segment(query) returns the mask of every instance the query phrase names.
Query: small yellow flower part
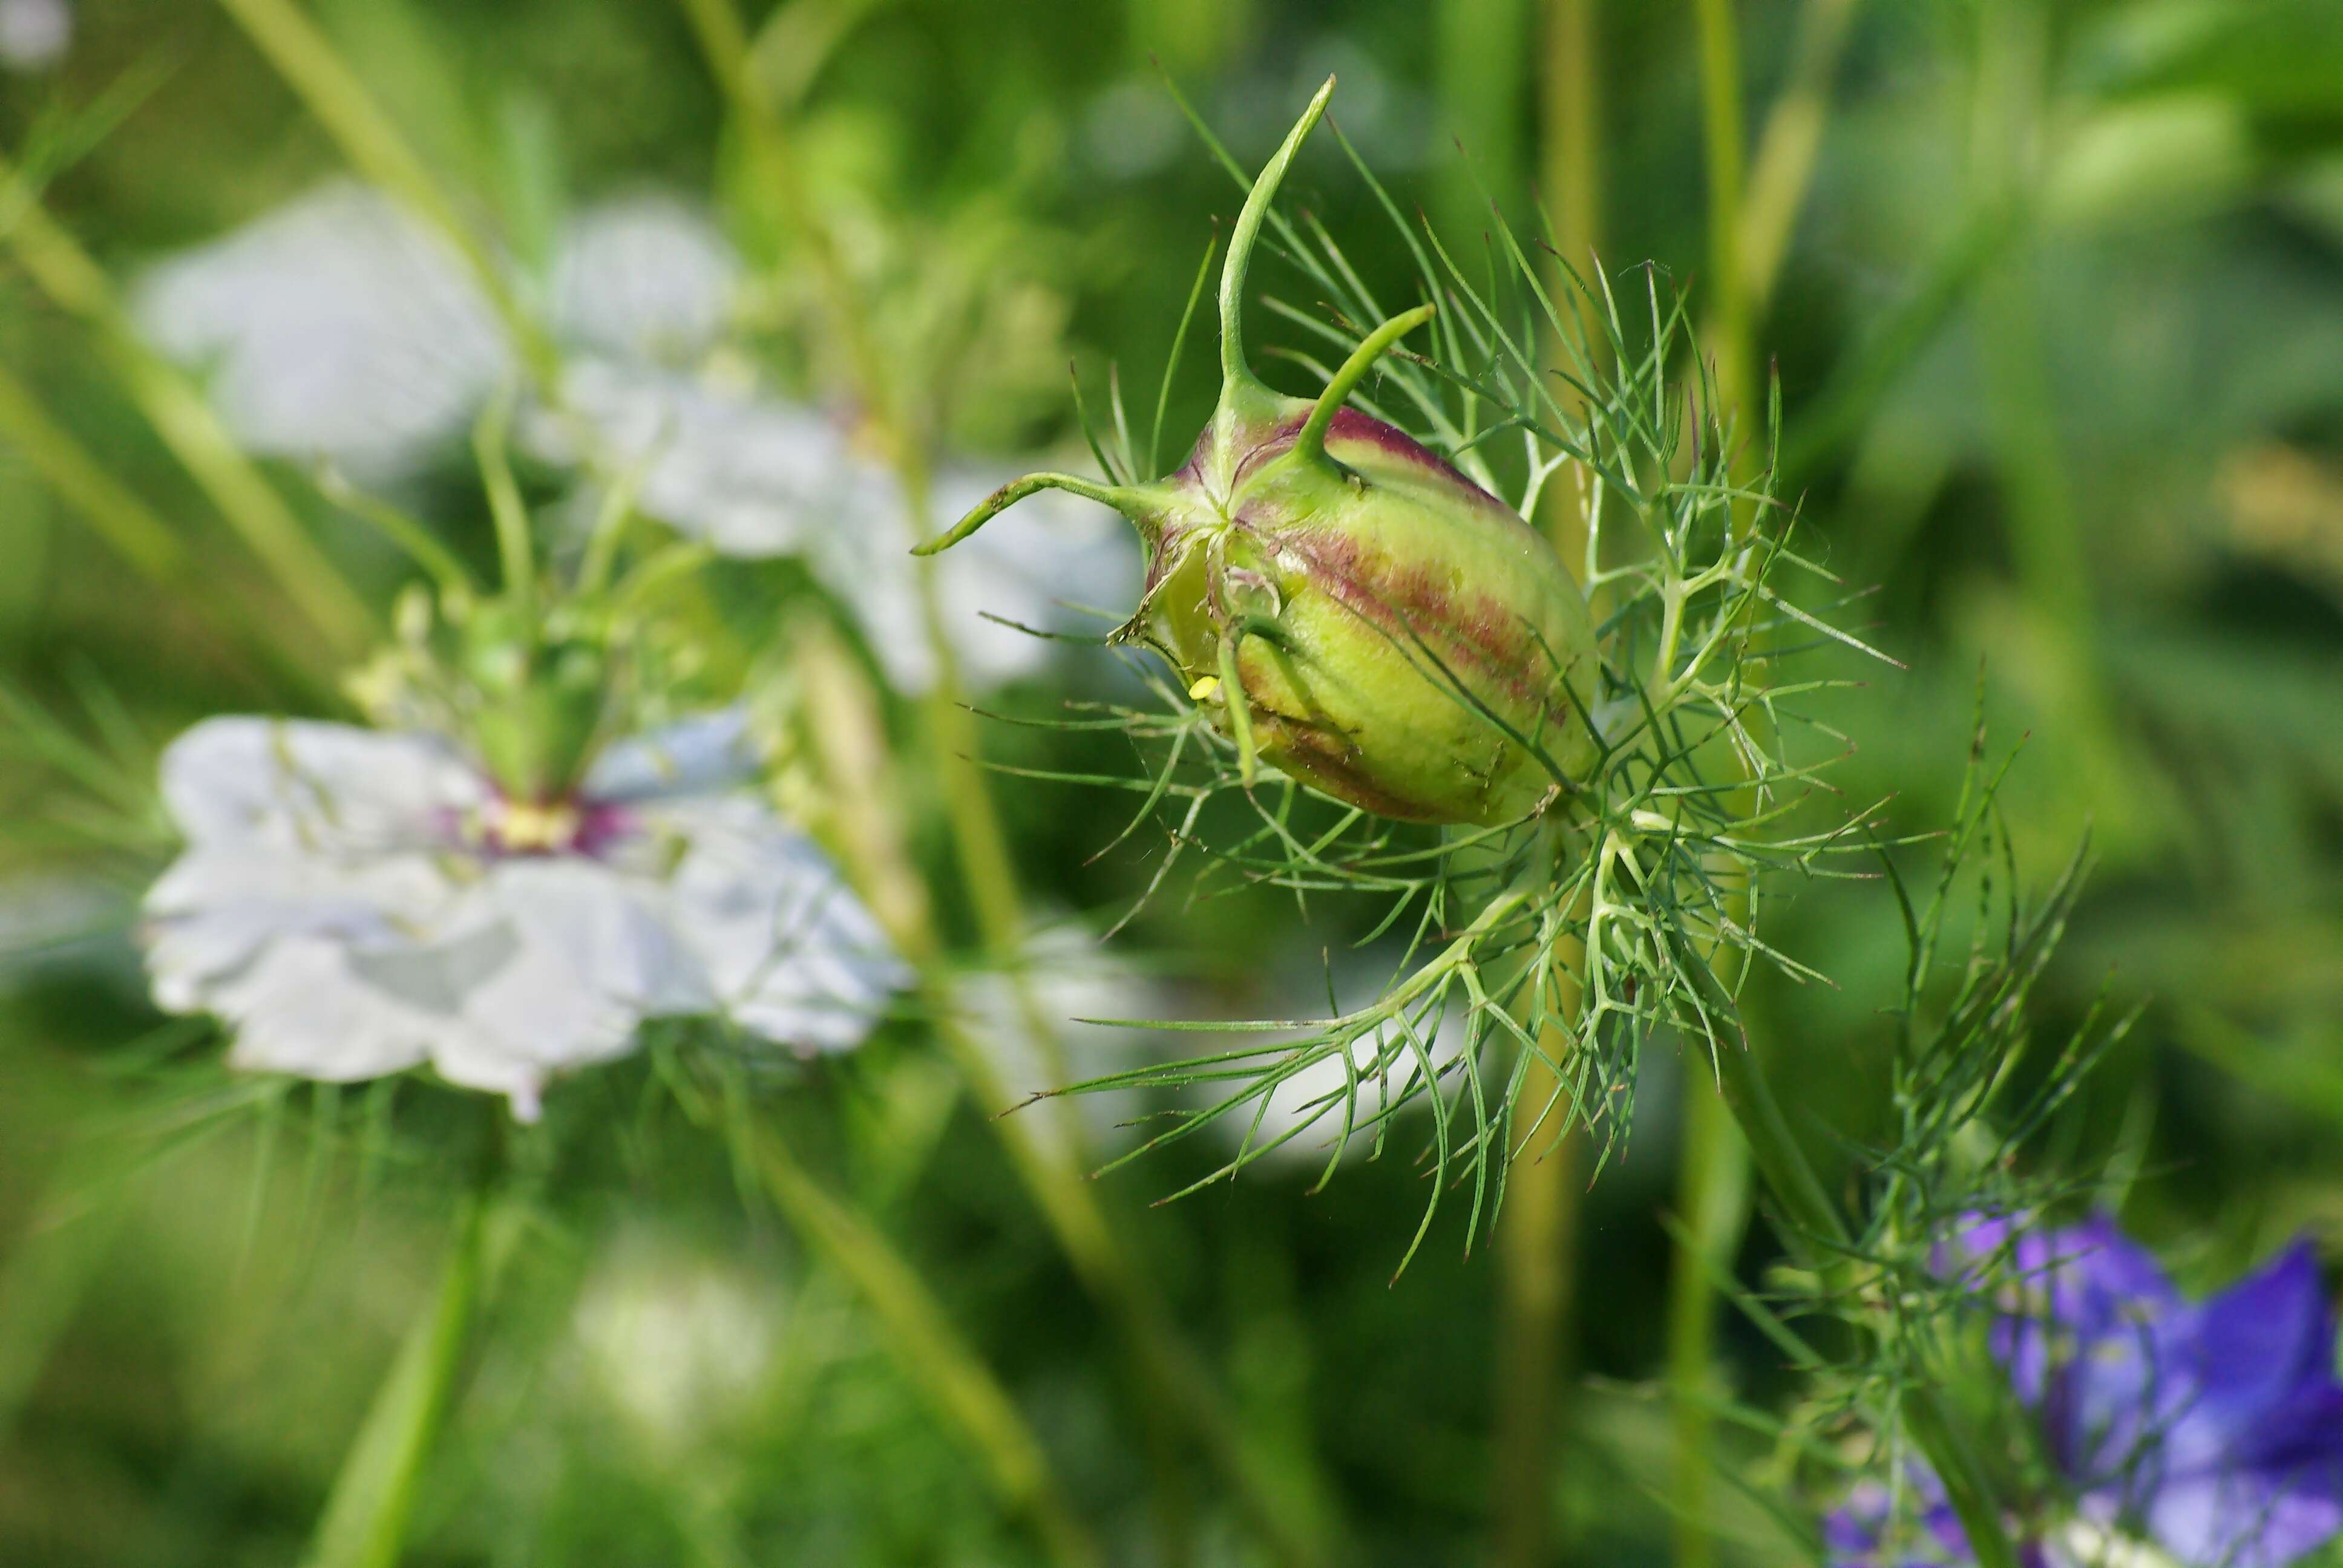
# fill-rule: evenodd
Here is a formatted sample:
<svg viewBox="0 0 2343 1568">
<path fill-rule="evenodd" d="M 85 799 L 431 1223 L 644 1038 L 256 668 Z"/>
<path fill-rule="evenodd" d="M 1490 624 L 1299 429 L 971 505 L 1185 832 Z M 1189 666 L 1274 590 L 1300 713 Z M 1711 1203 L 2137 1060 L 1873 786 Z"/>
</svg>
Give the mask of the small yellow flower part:
<svg viewBox="0 0 2343 1568">
<path fill-rule="evenodd" d="M 518 801 L 507 804 L 498 824 L 498 836 L 505 849 L 519 852 L 566 850 L 575 839 L 580 824 L 578 812 L 568 804 L 540 805 Z"/>
<path fill-rule="evenodd" d="M 1205 675 L 1194 681 L 1188 690 L 1188 695 L 1192 699 L 1200 703 L 1211 700 L 1219 689 L 1220 681 L 1218 676 Z"/>
</svg>

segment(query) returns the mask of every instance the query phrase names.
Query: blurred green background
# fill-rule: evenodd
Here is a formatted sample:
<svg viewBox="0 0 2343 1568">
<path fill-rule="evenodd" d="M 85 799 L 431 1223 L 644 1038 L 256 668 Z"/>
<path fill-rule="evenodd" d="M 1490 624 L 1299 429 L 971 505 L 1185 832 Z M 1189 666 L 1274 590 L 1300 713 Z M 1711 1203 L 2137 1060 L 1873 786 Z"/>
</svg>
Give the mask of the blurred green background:
<svg viewBox="0 0 2343 1568">
<path fill-rule="evenodd" d="M 1158 71 L 1252 165 L 1330 70 L 1338 122 L 1395 190 L 1469 244 L 1491 197 L 1517 217 L 1540 201 L 1616 275 L 1648 259 L 1689 290 L 1715 349 L 1779 376 L 1785 484 L 1871 642 L 1909 663 L 1832 699 L 1828 719 L 1857 740 L 1835 783 L 1916 831 L 1950 816 L 1981 684 L 1991 734 L 2025 746 L 2003 800 L 2021 879 L 2046 879 L 2089 831 L 2097 869 L 2042 1002 L 2052 1030 L 2103 991 L 2148 1010 L 2060 1126 L 2077 1162 L 2124 1171 L 2127 1222 L 2204 1282 L 2299 1228 L 2343 1254 L 2343 12 L 2332 0 L 875 0 L 781 21 L 772 58 L 805 60 L 800 145 L 942 445 L 1008 456 L 1074 438 L 1063 365 L 1152 389 L 1206 238 L 1237 203 Z M 229 1111 L 189 1088 L 182 1040 L 147 1003 L 127 925 L 156 847 L 92 844 L 73 779 L 16 742 L 0 773 L 0 1563 L 254 1565 L 299 1561 L 327 1484 L 431 1271 L 458 1162 L 421 1134 L 371 1160 L 300 1091 Z M 545 1144 L 446 1443 L 423 1475 L 411 1563 L 435 1564 L 1009 1564 L 1040 1560 L 837 1275 L 743 1200 L 720 1153 L 674 1118 L 635 1117 L 644 1070 L 621 1064 Z M 1103 1177 L 1100 1190 L 1232 1399 L 1246 1453 L 1349 1563 L 1472 1563 L 1490 1553 L 1496 1275 L 1452 1217 L 1394 1282 L 1423 1185 L 1403 1149 L 1313 1191 L 1315 1165 L 1286 1161 L 1155 1209 L 1211 1162 L 1186 1146 Z M 142 578 L 0 431 L 0 661 L 10 699 L 68 712 L 134 759 L 207 712 L 332 711 L 338 654 L 298 621 L 144 421 L 87 327 L 32 277 L 20 246 L 0 258 L 0 365 L 191 550 L 176 583 Z M 1130 1367 L 971 1108 L 909 1024 L 788 1094 L 780 1111 L 810 1161 L 896 1239 L 1024 1412 L 1113 1563 L 1269 1562 L 1212 1472 L 1152 1453 Z M 310 12 L 470 216 L 525 258 L 571 206 L 648 187 L 707 203 L 743 254 L 791 263 L 680 9 L 652 0 L 318 0 Z M 0 73 L 0 146 L 48 178 L 41 203 L 120 284 L 345 172 L 337 147 L 224 12 L 196 1 L 71 0 L 63 53 Z M 1634 1138 L 1585 1194 L 1576 1232 L 1561 1442 L 1547 1468 L 1558 1561 L 1670 1562 L 1666 1408 L 1658 1397 L 1679 1062 L 1654 1053 Z M 1847 1129 L 1875 1119 L 1880 1006 L 1904 957 L 1876 887 L 1786 889 L 1770 938 L 1837 982 L 1767 995 L 1770 1045 L 1792 1101 Z M 1285 902 L 1238 900 L 1152 910 L 1117 945 L 1193 1011 L 1280 1012 L 1347 916 L 1303 929 Z M 1071 786 L 1016 786 L 1000 798 L 1036 907 L 1117 911 L 1145 879 L 1137 854 L 1088 863 L 1122 803 Z M 1724 1562 L 1799 1561 L 1764 1439 L 1723 1432 L 1710 1506 Z M 1348 166 L 1315 145 L 1289 186 L 1396 296 L 1407 265 Z M 371 603 L 387 604 L 402 563 L 300 483 L 285 484 L 307 524 Z M 458 459 L 408 491 L 469 559 L 491 558 L 485 511 Z M 833 356 L 784 287 L 760 341 L 811 392 L 835 381 Z M 1759 1408 L 1795 1397 L 1765 1342 L 1728 1321 L 1723 1376 Z M 729 614 L 775 620 L 816 588 L 783 569 L 739 569 Z M 921 362 L 926 303 L 967 295 L 972 369 Z M 1113 755 L 986 725 L 996 758 L 1063 764 Z M 910 835 L 923 865 L 944 866 L 932 779 L 912 762 Z M 1201 423 L 1212 390 L 1192 360 L 1174 387 L 1168 429 Z M 408 1122 L 461 1120 L 456 1096 L 426 1097 Z M 15 245 L 25 214 L 12 185 L 0 224 Z M 1742 170 L 1720 207 L 1719 151 Z M 947 925 L 969 922 L 940 871 Z"/>
</svg>

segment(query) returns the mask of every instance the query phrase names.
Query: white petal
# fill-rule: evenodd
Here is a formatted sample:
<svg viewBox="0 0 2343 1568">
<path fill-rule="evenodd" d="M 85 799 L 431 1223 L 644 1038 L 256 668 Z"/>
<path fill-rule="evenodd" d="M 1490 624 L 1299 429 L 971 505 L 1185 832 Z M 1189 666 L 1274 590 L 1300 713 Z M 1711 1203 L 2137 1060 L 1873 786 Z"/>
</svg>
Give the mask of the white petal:
<svg viewBox="0 0 2343 1568">
<path fill-rule="evenodd" d="M 767 1039 L 807 1051 L 847 1050 L 860 1042 L 908 974 L 875 922 L 811 839 L 789 829 L 752 796 L 670 803 L 645 812 L 661 829 L 678 834 L 687 847 L 669 880 L 669 909 L 676 931 L 698 953 L 721 1008 L 739 1025 Z"/>
<path fill-rule="evenodd" d="M 258 452 L 291 457 L 330 456 L 363 471 L 384 474 L 409 466 L 465 427 L 486 396 L 508 375 L 511 358 L 494 313 L 462 265 L 440 240 L 379 194 L 337 181 L 210 244 L 155 267 L 137 287 L 133 307 L 143 329 L 167 356 L 210 371 L 212 397 L 240 439 Z"/>
<path fill-rule="evenodd" d="M 184 1012 L 213 1009 L 215 988 L 236 978 L 272 940 L 307 935 L 349 942 L 403 942 L 428 931 L 451 905 L 456 892 L 435 861 L 418 854 L 342 860 L 269 845 L 197 848 L 183 854 L 147 893 L 143 934 L 156 1000 L 166 1010 Z"/>
<path fill-rule="evenodd" d="M 176 739 L 162 757 L 160 791 L 176 824 L 190 841 L 356 853 L 384 852 L 448 841 L 456 816 L 480 804 L 485 788 L 452 749 L 435 738 L 312 721 L 231 717 L 205 720 Z"/>
<path fill-rule="evenodd" d="M 668 926 L 656 906 L 662 901 L 658 885 L 584 858 L 548 858 L 508 861 L 494 869 L 489 890 L 505 919 L 527 943 L 560 957 L 573 972 L 578 988 L 600 991 L 633 1014 L 646 1016 L 707 1012 L 716 1000 L 696 955 Z"/>
<path fill-rule="evenodd" d="M 324 937 L 295 937 L 277 940 L 236 980 L 214 995 L 215 1007 L 236 1030 L 230 1062 L 242 1069 L 288 1073 L 327 1081 L 357 1081 L 401 1070 L 421 1062 L 439 1021 L 404 1005 L 354 973 L 342 943 Z"/>
<path fill-rule="evenodd" d="M 66 0 L 0 0 L 0 67 L 21 72 L 45 72 L 61 63 L 72 41 L 73 14 Z"/>
<path fill-rule="evenodd" d="M 702 793 L 729 788 L 754 777 L 761 765 L 761 749 L 751 732 L 745 709 L 735 707 L 686 719 L 645 735 L 613 743 L 598 758 L 584 781 L 583 795 L 595 803 L 622 802 L 663 795 Z"/>
<path fill-rule="evenodd" d="M 589 352 L 670 364 L 687 361 L 709 348 L 722 330 L 741 272 L 739 257 L 702 211 L 671 196 L 642 196 L 603 204 L 580 214 L 560 236 L 552 271 L 552 314 L 556 331 L 565 340 Z"/>
<path fill-rule="evenodd" d="M 934 560 L 945 627 L 970 684 L 982 688 L 1036 674 L 1050 662 L 1055 645 L 1001 621 L 1062 634 L 1103 637 L 1137 598 L 1141 576 L 1132 530 L 1111 508 L 1060 492 L 1035 495 Z M 920 607 L 910 521 L 890 489 L 884 502 L 871 504 L 862 527 L 823 535 L 816 555 L 816 572 L 852 605 L 872 646 L 898 689 L 916 694 L 933 685 L 933 660 Z M 957 467 L 945 469 L 936 479 L 934 522 L 947 527 L 1015 474 Z"/>
<path fill-rule="evenodd" d="M 1095 936 L 1075 924 L 1044 927 L 1030 940 L 1023 960 L 1033 1001 L 1065 1060 L 1071 1082 L 1134 1068 L 1159 1051 L 1159 1038 L 1145 1030 L 1080 1022 L 1083 1019 L 1147 1019 L 1162 1015 L 1165 1000 L 1157 988 L 1101 947 Z M 1060 1087 L 1033 1034 L 1011 977 L 989 970 L 964 977 L 952 989 L 955 1018 L 992 1064 L 1002 1089 L 1015 1101 Z M 1141 1097 L 1126 1091 L 1103 1091 L 1033 1104 L 1016 1112 L 1035 1137 L 1054 1144 L 1062 1117 L 1076 1115 L 1091 1151 L 1125 1148 L 1134 1141 L 1131 1121 L 1145 1110 Z"/>
<path fill-rule="evenodd" d="M 587 359 L 573 366 L 563 385 L 569 408 L 593 428 L 612 460 L 622 467 L 643 467 L 638 504 L 643 511 L 729 555 L 759 558 L 793 553 L 824 530 L 855 526 L 858 491 L 868 485 L 868 467 L 852 454 L 842 431 L 814 409 L 701 385 L 684 377 L 609 360 Z M 531 444 L 551 461 L 575 461 L 573 444 L 557 424 L 540 419 L 530 430 Z"/>
</svg>

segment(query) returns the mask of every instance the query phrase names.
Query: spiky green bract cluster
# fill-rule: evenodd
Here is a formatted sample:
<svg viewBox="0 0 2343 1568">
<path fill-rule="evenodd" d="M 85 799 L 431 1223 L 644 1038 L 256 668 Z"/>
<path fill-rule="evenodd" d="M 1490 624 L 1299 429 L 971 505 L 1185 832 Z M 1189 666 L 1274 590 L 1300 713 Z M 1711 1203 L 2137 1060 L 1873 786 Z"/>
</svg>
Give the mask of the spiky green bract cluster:
<svg viewBox="0 0 2343 1568">
<path fill-rule="evenodd" d="M 2104 992 L 2062 1036 L 2038 1036 L 2033 1000 L 2080 893 L 2087 854 L 2080 849 L 2038 896 L 2027 899 L 1995 799 L 2014 756 L 1987 765 L 1981 726 L 1956 818 L 1927 859 L 1879 846 L 1875 852 L 1901 914 L 1907 955 L 1899 993 L 1883 1012 L 1885 1040 L 1848 1042 L 1887 1083 L 1879 1131 L 1833 1151 L 1856 1196 L 1850 1223 L 1836 1234 L 1815 1234 L 1794 1215 L 1785 1215 L 1802 1262 L 1775 1270 L 1762 1295 L 1721 1276 L 1716 1284 L 1806 1379 L 1805 1397 L 1783 1420 L 1743 1409 L 1743 1422 L 1774 1437 L 1771 1482 L 1836 1498 L 1856 1476 L 1903 1490 L 1912 1458 L 1945 1464 L 1941 1430 L 1946 1410 L 1972 1441 L 1966 1451 L 1996 1498 L 2038 1497 L 2059 1484 L 1987 1343 L 1988 1305 L 2006 1306 L 2028 1279 L 2010 1249 L 1967 1256 L 1946 1246 L 1983 1215 L 2031 1219 L 2121 1207 L 2128 1174 L 2139 1169 L 2144 1126 L 2119 1129 L 2100 1178 L 2077 1181 L 2055 1120 L 2136 1020 L 2138 1010 L 2114 1014 Z M 1926 1499 L 1890 1500 L 1893 1527 L 1925 1541 Z"/>
<path fill-rule="evenodd" d="M 1591 286 L 1557 259 L 1542 265 L 1493 216 L 1487 276 L 1476 284 L 1430 230 L 1412 227 L 1353 151 L 1413 262 L 1423 305 L 1399 322 L 1436 315 L 1433 354 L 1390 353 L 1392 318 L 1316 220 L 1249 200 L 1246 217 L 1327 308 L 1326 319 L 1272 300 L 1271 308 L 1332 352 L 1285 355 L 1347 396 L 1361 417 L 1394 433 L 1515 518 L 1563 512 L 1584 528 L 1578 578 L 1596 616 L 1583 652 L 1554 647 L 1569 725 L 1519 724 L 1430 632 L 1386 628 L 1381 640 L 1463 729 L 1540 759 L 1546 795 L 1501 813 L 1448 812 L 1437 834 L 1399 825 L 1406 818 L 1278 758 L 1287 778 L 1254 786 L 1243 726 L 1183 688 L 1189 667 L 1174 645 L 1175 679 L 1151 677 L 1162 709 L 1098 708 L 1070 723 L 1127 729 L 1163 757 L 1151 779 L 1102 780 L 1145 795 L 1133 827 L 1161 813 L 1171 839 L 1151 894 L 1190 847 L 1245 884 L 1378 896 L 1389 904 L 1369 940 L 1405 931 L 1406 950 L 1379 1000 L 1329 1020 L 1177 1025 L 1284 1038 L 1078 1087 L 1179 1087 L 1192 1096 L 1155 1144 L 1231 1117 L 1250 1130 L 1221 1175 L 1305 1132 L 1326 1147 L 1329 1175 L 1360 1133 L 1379 1148 L 1395 1116 L 1416 1100 L 1430 1101 L 1431 1216 L 1450 1184 L 1470 1176 L 1473 1230 L 1500 1200 L 1508 1160 L 1582 1123 L 1607 1146 L 1630 1119 L 1634 1062 L 1643 1042 L 1663 1032 L 1710 1053 L 1744 1050 L 1733 995 L 1752 959 L 1809 977 L 1756 934 L 1759 871 L 1825 872 L 1831 854 L 1858 847 L 1856 824 L 1843 812 L 1810 832 L 1792 826 L 1815 767 L 1845 750 L 1844 739 L 1797 719 L 1795 700 L 1828 681 L 1782 678 L 1785 660 L 1831 640 L 1863 647 L 1786 599 L 1776 580 L 1793 567 L 1829 578 L 1785 548 L 1791 516 L 1773 497 L 1770 457 L 1753 452 L 1705 377 L 1680 302 L 1647 270 L 1630 313 L 1599 273 Z M 1138 510 L 1137 461 L 1126 437 L 1116 455 L 1092 439 L 1112 484 L 1037 477 Z M 1473 560 L 1471 589 L 1535 603 L 1543 567 Z M 1303 1126 L 1264 1136 L 1269 1101 L 1303 1073 L 1328 1080 L 1342 1081 L 1304 1107 Z M 1210 801 L 1238 793 L 1258 824 L 1232 843 L 1206 843 L 1199 829 Z M 1525 1105 L 1523 1088 L 1536 1060 L 1551 1062 L 1560 1090 Z M 1223 344 L 1233 339 L 1239 306 L 1223 276 Z M 1315 791 L 1344 808 L 1330 819 L 1303 801 Z M 1370 397 L 1360 373 L 1371 359 L 1382 377 Z M 1550 290 L 1543 265 L 1568 281 Z"/>
</svg>

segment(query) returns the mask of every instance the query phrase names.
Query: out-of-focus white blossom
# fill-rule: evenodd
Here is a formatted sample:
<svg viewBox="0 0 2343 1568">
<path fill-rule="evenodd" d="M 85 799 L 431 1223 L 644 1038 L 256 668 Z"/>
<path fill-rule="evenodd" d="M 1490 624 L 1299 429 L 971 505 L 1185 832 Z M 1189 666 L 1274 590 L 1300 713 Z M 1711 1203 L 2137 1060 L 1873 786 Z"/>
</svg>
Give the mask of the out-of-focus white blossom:
<svg viewBox="0 0 2343 1568">
<path fill-rule="evenodd" d="M 564 228 L 557 244 L 549 282 L 550 325 L 559 340 L 574 350 L 646 364 L 689 364 L 722 337 L 741 276 L 739 257 L 702 211 L 671 196 L 647 194 L 612 200 L 583 210 Z"/>
<path fill-rule="evenodd" d="M 406 470 L 466 428 L 495 387 L 510 377 L 514 359 L 495 314 L 462 263 L 441 239 L 387 198 L 363 186 L 337 180 L 228 235 L 158 265 L 141 280 L 132 302 L 136 320 L 159 349 L 206 374 L 213 400 L 236 437 L 257 453 L 299 459 L 329 457 L 367 477 Z"/>
<path fill-rule="evenodd" d="M 594 431 L 611 466 L 639 475 L 638 504 L 644 512 L 728 555 L 749 558 L 797 556 L 851 608 L 894 685 L 911 694 L 930 689 L 937 671 L 920 602 L 912 524 L 894 475 L 854 446 L 850 430 L 818 409 L 689 377 L 598 359 L 576 367 L 566 387 L 569 409 Z M 1051 643 L 1017 626 L 1063 635 L 1104 636 L 1115 620 L 1098 609 L 1135 599 L 1141 574 L 1131 529 L 1111 508 L 1054 490 L 1030 498 L 1007 524 L 986 529 L 925 568 L 936 571 L 944 620 L 967 681 L 981 688 L 1035 674 L 1049 663 Z M 930 522 L 953 522 L 1017 471 L 948 463 L 933 477 Z M 569 437 L 552 426 L 538 432 L 546 455 L 569 456 Z"/>
<path fill-rule="evenodd" d="M 179 738 L 163 759 L 162 794 L 187 847 L 146 899 L 148 967 L 156 1000 L 167 1010 L 216 1012 L 235 1030 L 235 1065 L 334 1081 L 365 1080 L 428 1062 L 448 1081 L 509 1096 L 517 1115 L 530 1120 L 549 1075 L 628 1051 L 645 1018 L 709 1013 L 804 1055 L 858 1044 L 906 974 L 878 929 L 812 842 L 783 823 L 749 784 L 755 759 L 739 716 L 728 711 L 609 747 L 572 799 L 539 804 L 506 799 L 454 746 L 435 736 L 254 718 L 213 719 Z"/>
<path fill-rule="evenodd" d="M 558 236 L 543 290 L 550 327 L 566 359 L 561 410 L 538 410 L 523 420 L 524 439 L 540 459 L 635 475 L 640 509 L 729 556 L 799 558 L 850 608 L 895 685 L 914 695 L 933 686 L 936 662 L 920 605 L 912 528 L 893 475 L 857 445 L 850 425 L 812 407 L 769 396 L 712 365 L 742 281 L 739 259 L 702 212 L 676 199 L 646 194 L 584 208 Z M 501 324 L 472 278 L 439 239 L 384 196 L 339 182 L 154 269 L 137 290 L 136 317 L 164 352 L 206 372 L 216 402 L 239 439 L 266 455 L 332 459 L 364 477 L 395 477 L 460 435 L 517 365 Z M 1050 661 L 1051 643 L 986 616 L 1059 634 L 1102 635 L 1113 622 L 1082 608 L 1130 603 L 1140 578 L 1134 540 L 1111 509 L 1054 491 L 934 563 L 947 629 L 967 680 L 980 688 L 1038 673 Z M 951 522 L 1014 471 L 946 463 L 935 477 L 931 522 Z"/>
<path fill-rule="evenodd" d="M 1101 948 L 1094 936 L 1078 924 L 1043 926 L 1029 940 L 1023 960 L 1031 1004 L 1062 1055 L 1071 1081 L 1081 1081 L 1138 1067 L 1154 1056 L 1157 1035 L 1147 1030 L 1081 1020 L 1146 1020 L 1161 1015 L 1166 1005 L 1164 990 Z M 1019 1101 L 1058 1086 L 1011 975 L 986 970 L 963 978 L 951 990 L 956 1020 L 987 1055 L 1007 1095 Z M 1016 1112 L 1043 1143 L 1057 1146 L 1061 1116 L 1077 1114 L 1089 1153 L 1115 1152 L 1131 1146 L 1142 1132 L 1130 1124 L 1147 1109 L 1143 1097 L 1132 1092 L 1100 1091 L 1026 1106 Z"/>
<path fill-rule="evenodd" d="M 756 1411 L 760 1382 L 769 1368 L 783 1317 L 782 1296 L 770 1282 L 667 1237 L 632 1231 L 604 1250 L 578 1296 L 573 1322 L 590 1380 L 656 1455 L 679 1461 Z"/>
<path fill-rule="evenodd" d="M 0 68 L 25 73 L 46 72 L 60 64 L 71 45 L 75 17 L 67 0 L 0 0 Z"/>
</svg>

